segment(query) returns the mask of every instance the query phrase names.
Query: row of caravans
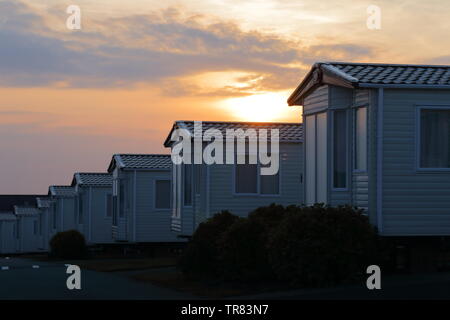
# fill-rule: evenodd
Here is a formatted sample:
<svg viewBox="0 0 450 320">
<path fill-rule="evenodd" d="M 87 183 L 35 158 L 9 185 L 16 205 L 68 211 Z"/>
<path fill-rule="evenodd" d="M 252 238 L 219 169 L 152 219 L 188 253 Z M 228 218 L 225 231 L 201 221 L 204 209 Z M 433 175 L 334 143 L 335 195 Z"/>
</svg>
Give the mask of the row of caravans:
<svg viewBox="0 0 450 320">
<path fill-rule="evenodd" d="M 32 205 L 14 207 L 14 212 L 0 214 L 0 254 L 48 251 L 51 238 L 58 232 L 69 230 L 78 230 L 83 234 L 88 245 L 101 245 L 131 243 L 174 243 L 187 241 L 185 235 L 191 235 L 197 225 L 215 212 L 226 209 L 243 216 L 254 208 L 275 202 L 284 204 L 301 203 L 302 195 L 301 189 L 302 181 L 301 167 L 302 159 L 301 138 L 302 124 L 273 123 L 226 122 L 203 122 L 205 130 L 215 128 L 224 131 L 228 129 L 279 129 L 281 137 L 280 156 L 281 163 L 279 174 L 268 177 L 260 177 L 260 165 L 174 165 L 169 154 L 114 154 L 106 173 L 75 173 L 69 186 L 50 186 L 47 196 L 36 197 L 36 203 Z M 169 133 L 169 137 L 164 144 L 168 147 L 173 147 L 170 141 L 174 130 L 180 126 L 193 126 L 193 122 L 177 121 Z"/>
<path fill-rule="evenodd" d="M 289 204 L 305 204 L 324 203 L 332 205 L 348 204 L 364 208 L 370 220 L 383 236 L 449 236 L 450 230 L 450 66 L 401 65 L 329 62 L 315 64 L 288 100 L 288 105 L 302 105 L 302 123 L 202 122 L 202 131 L 212 129 L 222 135 L 230 129 L 279 129 L 279 155 L 280 165 L 277 175 L 261 176 L 262 164 L 188 164 L 173 165 L 169 155 L 140 155 L 122 154 L 114 155 L 106 173 L 76 173 L 70 186 L 51 186 L 47 197 L 38 199 L 36 207 L 16 207 L 14 213 L 0 213 L 0 253 L 5 251 L 48 250 L 48 240 L 58 231 L 76 229 L 83 233 L 90 244 L 107 243 L 177 242 L 190 235 L 200 223 L 220 210 L 228 210 L 239 215 L 245 215 L 254 208 L 272 203 Z M 194 121 L 176 121 L 163 145 L 173 150 L 181 140 L 176 129 L 184 129 L 195 146 L 196 131 Z M 209 146 L 202 140 L 200 144 L 203 152 Z M 227 149 L 222 156 L 227 157 Z"/>
</svg>

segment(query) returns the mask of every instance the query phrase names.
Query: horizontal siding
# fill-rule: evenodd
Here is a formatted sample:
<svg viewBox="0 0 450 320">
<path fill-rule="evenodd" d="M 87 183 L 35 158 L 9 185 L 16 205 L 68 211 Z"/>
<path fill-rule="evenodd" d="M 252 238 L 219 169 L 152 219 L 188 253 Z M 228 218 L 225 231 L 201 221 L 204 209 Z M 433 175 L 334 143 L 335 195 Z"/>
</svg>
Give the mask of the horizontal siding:
<svg viewBox="0 0 450 320">
<path fill-rule="evenodd" d="M 369 204 L 369 183 L 368 174 L 364 173 L 353 173 L 353 205 L 359 208 L 364 209 L 367 213 Z"/>
<path fill-rule="evenodd" d="M 159 210 L 154 208 L 155 201 L 154 196 L 155 192 L 154 187 L 154 181 L 160 178 L 167 179 L 171 178 L 171 172 L 142 172 L 138 171 L 136 175 L 137 179 L 136 190 L 136 242 L 172 242 L 183 241 L 177 238 L 177 233 L 171 232 L 172 224 L 172 210 Z"/>
<path fill-rule="evenodd" d="M 90 224 L 91 222 L 90 233 L 90 242 L 97 244 L 105 244 L 113 242 L 112 235 L 112 217 L 106 217 L 106 194 L 112 194 L 112 188 L 107 188 L 93 187 L 92 190 L 91 213 Z"/>
<path fill-rule="evenodd" d="M 249 212 L 259 207 L 268 205 L 274 203 L 285 205 L 295 204 L 296 205 L 303 203 L 303 183 L 301 183 L 301 175 L 303 164 L 303 151 L 302 144 L 280 144 L 280 172 L 281 176 L 280 185 L 281 194 L 278 196 L 257 196 L 237 195 L 233 194 L 233 165 L 214 165 L 210 166 L 210 214 L 212 215 L 223 210 L 228 210 L 237 215 L 242 216 L 247 216 Z"/>
<path fill-rule="evenodd" d="M 322 111 L 328 108 L 329 94 L 329 86 L 325 85 L 318 88 L 305 98 L 304 103 L 303 110 L 304 114 L 308 114 L 317 112 Z"/>
<path fill-rule="evenodd" d="M 386 90 L 384 94 L 385 98 L 384 107 L 383 153 L 383 229 L 385 234 L 394 235 L 450 235 L 450 173 L 445 172 L 435 173 L 416 172 L 416 111 L 417 105 L 450 104 L 450 92 L 442 90 Z"/>
</svg>

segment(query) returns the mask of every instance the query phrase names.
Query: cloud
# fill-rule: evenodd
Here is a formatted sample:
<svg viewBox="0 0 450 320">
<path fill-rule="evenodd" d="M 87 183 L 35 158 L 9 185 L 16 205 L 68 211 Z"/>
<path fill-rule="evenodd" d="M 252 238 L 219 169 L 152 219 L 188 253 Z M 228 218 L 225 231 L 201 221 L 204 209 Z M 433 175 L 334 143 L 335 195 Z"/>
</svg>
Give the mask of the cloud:
<svg viewBox="0 0 450 320">
<path fill-rule="evenodd" d="M 276 35 L 260 33 L 256 31 L 242 31 L 235 23 L 219 20 L 206 23 L 201 15 L 186 16 L 176 9 L 171 8 L 145 15 L 136 15 L 99 21 L 88 20 L 81 31 L 65 32 L 54 30 L 47 26 L 45 16 L 40 16 L 24 4 L 5 1 L 0 8 L 0 18 L 8 15 L 7 28 L 0 29 L 0 85 L 17 87 L 56 86 L 82 88 L 128 87 L 143 83 L 159 86 L 164 94 L 211 95 L 237 95 L 259 90 L 286 89 L 298 81 L 300 72 L 304 72 L 311 63 L 322 57 L 327 58 L 337 57 L 349 60 L 371 56 L 371 49 L 350 44 L 335 44 L 307 47 L 296 41 L 286 39 Z M 248 73 L 248 86 L 239 88 L 227 85 L 209 90 L 199 90 L 195 84 L 185 84 L 182 77 L 212 71 L 239 71 Z"/>
</svg>

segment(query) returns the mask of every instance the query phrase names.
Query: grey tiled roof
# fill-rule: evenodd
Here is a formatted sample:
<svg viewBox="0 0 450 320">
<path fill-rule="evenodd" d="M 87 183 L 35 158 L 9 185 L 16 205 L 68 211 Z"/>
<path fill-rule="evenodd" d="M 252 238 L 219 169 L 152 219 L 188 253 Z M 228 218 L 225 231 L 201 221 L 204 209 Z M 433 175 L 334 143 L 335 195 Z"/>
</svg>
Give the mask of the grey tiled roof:
<svg viewBox="0 0 450 320">
<path fill-rule="evenodd" d="M 377 84 L 394 84 L 417 85 L 450 85 L 450 66 L 418 65 L 384 64 L 358 63 L 332 62 L 328 62 L 321 64 L 324 69 L 331 72 L 342 73 L 342 76 L 347 76 L 349 80 L 354 80 L 350 82 Z"/>
<path fill-rule="evenodd" d="M 136 169 L 171 169 L 172 165 L 171 155 L 161 154 L 117 154 L 113 156 L 117 166 L 121 168 Z"/>
<path fill-rule="evenodd" d="M 74 178 L 75 179 L 77 184 L 83 186 L 106 186 L 104 187 L 112 186 L 112 175 L 108 173 L 75 173 Z"/>
<path fill-rule="evenodd" d="M 27 216 L 40 214 L 40 209 L 39 209 L 35 207 L 28 207 L 18 206 L 14 206 L 14 210 L 16 215 L 23 215 Z"/>
<path fill-rule="evenodd" d="M 37 198 L 36 199 L 37 203 L 37 207 L 40 208 L 49 208 L 51 206 L 52 200 L 48 198 L 39 197 Z"/>
<path fill-rule="evenodd" d="M 76 195 L 75 188 L 70 186 L 50 186 L 49 188 L 49 192 L 52 196 L 71 197 Z"/>
<path fill-rule="evenodd" d="M 17 217 L 15 216 L 13 212 L 0 212 L 0 220 L 5 221 L 13 221 L 17 219 Z"/>
<path fill-rule="evenodd" d="M 244 132 L 248 129 L 255 129 L 257 135 L 260 129 L 267 129 L 268 138 L 270 138 L 270 129 L 279 129 L 279 142 L 301 142 L 303 138 L 303 128 L 301 123 L 264 122 L 230 122 L 208 121 L 202 121 L 202 133 L 203 135 L 207 129 L 216 129 L 220 130 L 225 140 L 226 136 L 227 130 L 233 130 L 242 129 Z M 171 135 L 174 129 L 181 128 L 185 128 L 192 134 L 194 131 L 194 121 L 176 121 L 173 126 L 165 142 L 165 146 L 169 146 Z"/>
</svg>

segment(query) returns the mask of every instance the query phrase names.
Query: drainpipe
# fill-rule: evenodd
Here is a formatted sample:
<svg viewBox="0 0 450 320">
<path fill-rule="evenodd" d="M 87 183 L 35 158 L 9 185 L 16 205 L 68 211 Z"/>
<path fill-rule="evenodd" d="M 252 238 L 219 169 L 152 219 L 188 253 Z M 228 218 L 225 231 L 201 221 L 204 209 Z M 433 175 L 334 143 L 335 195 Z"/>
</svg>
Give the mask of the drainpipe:
<svg viewBox="0 0 450 320">
<path fill-rule="evenodd" d="M 377 210 L 376 214 L 377 220 L 377 225 L 379 233 L 382 234 L 383 230 L 383 219 L 382 215 L 383 203 L 382 198 L 383 194 L 382 190 L 383 166 L 383 117 L 384 95 L 384 88 L 378 88 L 378 94 L 377 117 L 377 180 L 377 188 L 376 192 L 377 196 L 377 206 L 376 204 Z"/>
</svg>

